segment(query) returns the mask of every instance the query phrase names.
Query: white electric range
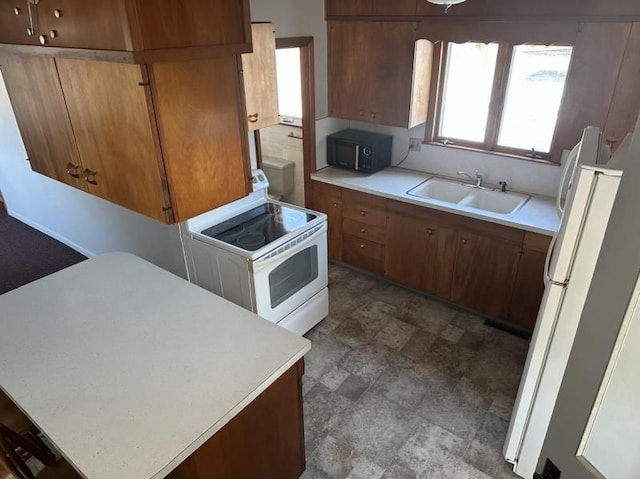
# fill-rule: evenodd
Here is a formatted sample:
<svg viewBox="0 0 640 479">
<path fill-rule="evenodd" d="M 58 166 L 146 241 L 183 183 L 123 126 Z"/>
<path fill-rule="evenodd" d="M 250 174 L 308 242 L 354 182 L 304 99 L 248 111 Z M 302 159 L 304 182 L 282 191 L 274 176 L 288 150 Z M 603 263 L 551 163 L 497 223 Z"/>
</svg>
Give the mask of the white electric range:
<svg viewBox="0 0 640 479">
<path fill-rule="evenodd" d="M 182 225 L 182 236 L 190 281 L 208 290 L 298 334 L 303 334 L 328 315 L 328 271 L 326 214 L 267 199 L 268 182 L 262 170 L 253 170 L 253 192 L 246 197 L 193 218 Z"/>
</svg>

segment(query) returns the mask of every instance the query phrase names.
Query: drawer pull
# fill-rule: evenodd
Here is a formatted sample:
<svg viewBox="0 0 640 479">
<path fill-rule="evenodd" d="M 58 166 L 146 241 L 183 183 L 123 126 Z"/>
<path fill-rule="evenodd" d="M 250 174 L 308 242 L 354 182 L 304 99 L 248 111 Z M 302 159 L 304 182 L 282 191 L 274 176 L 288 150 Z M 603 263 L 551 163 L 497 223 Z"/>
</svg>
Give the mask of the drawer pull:
<svg viewBox="0 0 640 479">
<path fill-rule="evenodd" d="M 428 229 L 427 231 L 429 236 L 432 236 L 433 235 L 433 231 L 432 229 Z"/>
<path fill-rule="evenodd" d="M 361 228 L 360 231 L 360 233 L 366 233 L 366 229 L 365 228 Z"/>
<path fill-rule="evenodd" d="M 55 9 L 53 13 L 56 19 L 57 17 L 58 19 L 62 17 L 62 11 L 59 9 Z"/>
<path fill-rule="evenodd" d="M 365 247 L 365 245 L 361 243 L 360 246 L 361 249 L 364 249 Z"/>
<path fill-rule="evenodd" d="M 337 202 L 333 202 L 333 207 L 336 208 L 338 207 L 338 203 Z"/>
<path fill-rule="evenodd" d="M 362 210 L 360 210 L 360 214 L 361 216 L 365 216 L 366 215 L 366 211 Z"/>
<path fill-rule="evenodd" d="M 14 9 L 14 14 L 16 15 L 20 15 L 21 13 L 21 12 L 20 8 L 16 7 Z"/>
<path fill-rule="evenodd" d="M 463 245 L 466 245 L 468 241 L 466 240 L 468 239 L 462 239 L 462 241 L 461 241 Z"/>
</svg>

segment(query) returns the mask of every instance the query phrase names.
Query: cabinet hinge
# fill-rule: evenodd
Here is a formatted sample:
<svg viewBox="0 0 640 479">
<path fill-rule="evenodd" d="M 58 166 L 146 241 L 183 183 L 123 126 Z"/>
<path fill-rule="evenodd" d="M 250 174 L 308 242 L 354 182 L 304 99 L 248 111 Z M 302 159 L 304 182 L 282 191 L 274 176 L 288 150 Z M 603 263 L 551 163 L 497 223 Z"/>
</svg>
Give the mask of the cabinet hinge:
<svg viewBox="0 0 640 479">
<path fill-rule="evenodd" d="M 170 206 L 166 207 L 163 207 L 162 210 L 164 212 L 172 211 L 172 207 Z"/>
<path fill-rule="evenodd" d="M 150 82 L 139 82 L 138 85 L 141 86 L 150 86 Z"/>
</svg>

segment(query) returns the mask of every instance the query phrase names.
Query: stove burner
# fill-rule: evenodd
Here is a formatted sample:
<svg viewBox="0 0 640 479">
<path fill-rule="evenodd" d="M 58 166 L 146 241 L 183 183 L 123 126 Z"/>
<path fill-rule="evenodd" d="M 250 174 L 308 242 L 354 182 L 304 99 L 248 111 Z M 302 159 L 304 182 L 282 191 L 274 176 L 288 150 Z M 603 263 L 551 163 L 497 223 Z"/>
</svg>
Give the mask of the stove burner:
<svg viewBox="0 0 640 479">
<path fill-rule="evenodd" d="M 248 250 L 252 251 L 256 250 L 262 246 L 266 243 L 266 239 L 264 235 L 260 233 L 248 233 L 242 235 L 238 237 L 236 241 L 239 246 Z"/>
<path fill-rule="evenodd" d="M 289 229 L 294 229 L 303 226 L 306 222 L 306 218 L 298 214 L 290 212 L 280 212 L 276 214 L 275 213 L 274 218 L 276 223 L 285 225 Z"/>
<path fill-rule="evenodd" d="M 236 241 L 239 236 L 245 231 L 245 227 L 232 222 L 226 222 L 219 225 L 222 228 L 226 230 L 222 232 L 218 236 L 220 240 L 228 242 L 232 242 Z"/>
</svg>

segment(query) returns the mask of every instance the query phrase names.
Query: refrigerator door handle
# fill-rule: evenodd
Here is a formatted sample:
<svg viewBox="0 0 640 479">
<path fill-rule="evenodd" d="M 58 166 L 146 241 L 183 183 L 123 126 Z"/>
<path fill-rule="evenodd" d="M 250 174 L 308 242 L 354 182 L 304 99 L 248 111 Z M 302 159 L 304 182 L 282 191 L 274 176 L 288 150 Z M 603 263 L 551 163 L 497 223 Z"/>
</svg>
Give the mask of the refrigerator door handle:
<svg viewBox="0 0 640 479">
<path fill-rule="evenodd" d="M 564 207 L 562 204 L 562 195 L 565 182 L 569 171 L 573 170 L 572 165 L 577 160 L 579 151 L 581 146 L 581 142 L 576 144 L 567 157 L 566 164 L 563 170 L 558 191 L 556 198 L 556 208 L 558 213 L 561 218 L 564 212 Z M 568 189 L 570 189 L 572 185 L 568 185 Z"/>
<path fill-rule="evenodd" d="M 566 282 L 562 282 L 554 281 L 551 277 L 549 273 L 552 255 L 556 245 L 558 237 L 558 232 L 552 238 L 546 257 L 545 262 L 543 277 L 545 287 L 549 287 L 552 283 L 553 285 L 566 286 L 567 284 Z"/>
</svg>

